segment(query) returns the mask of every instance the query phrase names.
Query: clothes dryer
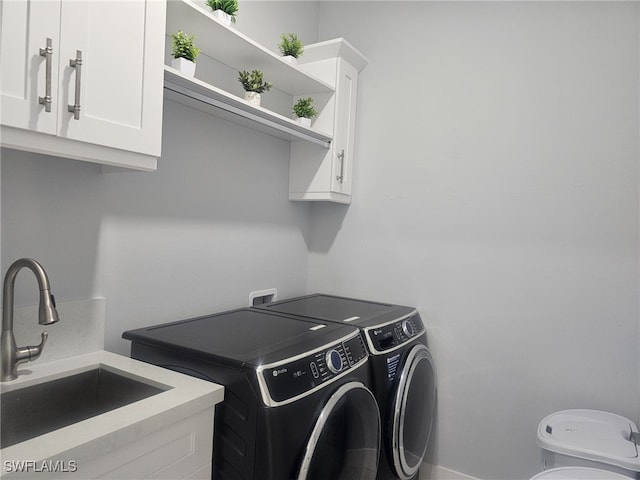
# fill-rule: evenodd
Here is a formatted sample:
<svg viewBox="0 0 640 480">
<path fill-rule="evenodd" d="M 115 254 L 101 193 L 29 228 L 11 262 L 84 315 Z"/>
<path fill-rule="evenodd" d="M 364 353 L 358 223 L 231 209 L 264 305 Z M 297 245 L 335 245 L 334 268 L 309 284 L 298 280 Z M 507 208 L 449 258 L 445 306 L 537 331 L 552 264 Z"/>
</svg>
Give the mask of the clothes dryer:
<svg viewBox="0 0 640 480">
<path fill-rule="evenodd" d="M 365 338 L 370 355 L 370 366 L 372 373 L 374 391 L 379 405 L 383 427 L 383 446 L 377 479 L 398 479 L 407 480 L 417 477 L 427 449 L 434 418 L 436 399 L 435 372 L 432 357 L 428 349 L 425 328 L 418 311 L 413 307 L 321 294 L 314 294 L 261 305 L 253 308 L 346 325 L 353 325 L 359 327 Z"/>
<path fill-rule="evenodd" d="M 274 313 L 245 308 L 126 332 L 122 336 L 132 341 L 131 354 L 133 358 L 225 385 L 225 400 L 216 408 L 214 429 L 213 476 L 216 480 L 278 480 L 375 479 L 381 440 L 379 411 L 374 395 L 367 386 L 370 381 L 367 350 L 359 330 L 355 327 L 288 317 Z"/>
</svg>

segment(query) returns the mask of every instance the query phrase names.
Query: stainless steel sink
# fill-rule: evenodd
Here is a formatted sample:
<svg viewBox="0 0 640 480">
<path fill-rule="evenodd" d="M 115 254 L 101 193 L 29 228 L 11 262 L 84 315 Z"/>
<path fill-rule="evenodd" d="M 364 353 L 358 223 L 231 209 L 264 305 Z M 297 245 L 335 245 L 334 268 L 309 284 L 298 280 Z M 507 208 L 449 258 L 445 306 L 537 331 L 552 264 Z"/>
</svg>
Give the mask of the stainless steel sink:
<svg viewBox="0 0 640 480">
<path fill-rule="evenodd" d="M 168 389 L 142 382 L 101 367 L 88 371 L 16 390 L 4 392 L 0 395 L 0 448 L 4 448 L 132 403 L 160 393 Z"/>
</svg>

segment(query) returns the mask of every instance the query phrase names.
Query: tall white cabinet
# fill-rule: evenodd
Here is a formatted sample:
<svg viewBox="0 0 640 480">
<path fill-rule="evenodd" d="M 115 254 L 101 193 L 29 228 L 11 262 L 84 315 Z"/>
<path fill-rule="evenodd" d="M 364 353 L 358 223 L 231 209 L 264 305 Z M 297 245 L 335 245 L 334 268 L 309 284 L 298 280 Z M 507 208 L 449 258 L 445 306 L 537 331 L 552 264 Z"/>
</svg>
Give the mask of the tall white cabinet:
<svg viewBox="0 0 640 480">
<path fill-rule="evenodd" d="M 158 0 L 130 0 L 125 2 L 102 0 L 81 1 L 65 0 L 1 0 L 0 57 L 0 141 L 2 146 L 141 170 L 154 170 L 161 151 L 163 88 L 164 38 L 166 3 Z"/>
<path fill-rule="evenodd" d="M 321 107 L 313 128 L 333 133 L 333 140 L 328 150 L 322 150 L 310 144 L 301 142 L 291 142 L 290 159 L 289 200 L 328 201 L 347 204 L 351 202 L 351 193 L 355 132 L 358 73 L 367 65 L 367 59 L 343 38 L 336 39 L 306 46 L 301 61 L 300 68 L 333 86 L 335 90 L 331 94 L 312 95 L 315 104 Z"/>
</svg>

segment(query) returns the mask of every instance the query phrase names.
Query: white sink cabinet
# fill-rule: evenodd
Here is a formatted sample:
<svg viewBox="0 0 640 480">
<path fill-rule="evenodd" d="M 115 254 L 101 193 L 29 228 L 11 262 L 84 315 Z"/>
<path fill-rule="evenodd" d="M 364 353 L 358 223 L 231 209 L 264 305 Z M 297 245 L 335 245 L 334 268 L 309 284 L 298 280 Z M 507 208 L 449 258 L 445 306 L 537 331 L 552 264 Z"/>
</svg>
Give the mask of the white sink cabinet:
<svg viewBox="0 0 640 480">
<path fill-rule="evenodd" d="M 155 170 L 161 147 L 162 126 L 165 2 L 154 0 L 134 0 L 123 2 L 100 0 L 84 1 L 62 0 L 1 0 L 0 5 L 1 31 L 0 102 L 1 146 L 140 170 Z"/>
<path fill-rule="evenodd" d="M 97 367 L 104 368 L 159 387 L 166 391 L 0 450 L 0 478 L 79 479 L 107 478 L 118 479 L 131 478 L 210 479 L 212 470 L 214 411 L 215 405 L 223 401 L 225 388 L 219 385 L 104 351 L 100 351 L 43 364 L 29 364 L 28 368 L 21 366 L 18 379 L 0 385 L 0 390 L 6 392 L 91 370 Z"/>
</svg>

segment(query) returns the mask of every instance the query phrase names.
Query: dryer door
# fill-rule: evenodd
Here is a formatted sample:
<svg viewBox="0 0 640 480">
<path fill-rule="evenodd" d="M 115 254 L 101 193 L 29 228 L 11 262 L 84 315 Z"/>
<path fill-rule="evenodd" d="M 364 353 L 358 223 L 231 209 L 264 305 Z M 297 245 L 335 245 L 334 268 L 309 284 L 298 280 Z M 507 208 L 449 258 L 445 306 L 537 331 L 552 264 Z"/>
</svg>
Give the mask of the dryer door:
<svg viewBox="0 0 640 480">
<path fill-rule="evenodd" d="M 381 438 L 381 426 L 378 406 L 373 393 L 360 382 L 348 382 L 337 389 L 324 406 L 316 422 L 305 450 L 297 480 L 345 480 L 349 479 L 374 480 L 376 476 Z"/>
<path fill-rule="evenodd" d="M 393 408 L 391 448 L 393 460 L 393 465 L 397 475 L 403 480 L 407 480 L 413 477 L 418 471 L 422 463 L 427 447 L 431 432 L 436 399 L 434 367 L 430 353 L 425 345 L 417 345 L 411 349 L 402 369 L 394 399 Z"/>
</svg>

